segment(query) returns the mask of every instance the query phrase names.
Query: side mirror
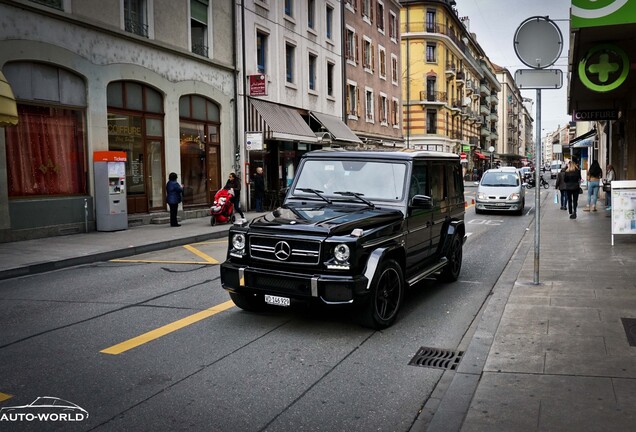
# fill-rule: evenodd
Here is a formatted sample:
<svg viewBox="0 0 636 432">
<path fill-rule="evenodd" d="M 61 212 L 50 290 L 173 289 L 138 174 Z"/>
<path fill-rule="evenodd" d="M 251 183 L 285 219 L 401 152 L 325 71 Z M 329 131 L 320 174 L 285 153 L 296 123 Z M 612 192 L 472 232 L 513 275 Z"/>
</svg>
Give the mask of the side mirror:
<svg viewBox="0 0 636 432">
<path fill-rule="evenodd" d="M 415 195 L 411 200 L 411 207 L 425 209 L 432 209 L 433 207 L 433 201 L 431 197 L 423 195 Z"/>
</svg>

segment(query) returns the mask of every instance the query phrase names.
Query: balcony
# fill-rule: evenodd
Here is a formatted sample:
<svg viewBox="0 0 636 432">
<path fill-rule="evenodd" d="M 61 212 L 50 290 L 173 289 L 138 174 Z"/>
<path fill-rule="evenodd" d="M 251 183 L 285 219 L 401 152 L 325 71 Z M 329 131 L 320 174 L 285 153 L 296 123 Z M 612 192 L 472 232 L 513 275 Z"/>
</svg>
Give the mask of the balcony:
<svg viewBox="0 0 636 432">
<path fill-rule="evenodd" d="M 461 71 L 457 71 L 456 76 L 456 82 L 458 86 L 459 87 L 464 86 L 465 82 L 465 72 L 460 70 Z"/>
<path fill-rule="evenodd" d="M 474 94 L 474 87 L 473 80 L 468 79 L 467 81 L 466 79 L 465 92 L 466 90 L 466 95 L 470 96 Z"/>
<path fill-rule="evenodd" d="M 498 105 L 499 102 L 497 93 L 493 92 L 490 96 L 490 103 L 494 105 Z"/>
<path fill-rule="evenodd" d="M 480 113 L 484 115 L 488 115 L 490 114 L 490 110 L 488 106 L 486 105 L 480 105 Z"/>
<path fill-rule="evenodd" d="M 481 96 L 487 96 L 491 94 L 490 90 L 486 84 L 484 83 L 482 84 L 480 84 L 480 92 Z"/>
<path fill-rule="evenodd" d="M 432 91 L 420 91 L 420 101 L 427 104 L 436 105 L 443 105 L 447 103 L 448 99 L 446 92 Z"/>
<path fill-rule="evenodd" d="M 480 136 L 488 138 L 490 135 L 490 131 L 487 127 L 483 126 L 480 130 Z"/>
<path fill-rule="evenodd" d="M 458 114 L 461 110 L 461 101 L 458 99 L 452 99 L 450 102 L 450 108 L 453 112 L 453 114 Z"/>
<path fill-rule="evenodd" d="M 456 67 L 455 63 L 451 62 L 448 62 L 446 65 L 446 71 L 445 69 L 447 79 L 449 79 L 455 76 L 456 74 Z"/>
</svg>

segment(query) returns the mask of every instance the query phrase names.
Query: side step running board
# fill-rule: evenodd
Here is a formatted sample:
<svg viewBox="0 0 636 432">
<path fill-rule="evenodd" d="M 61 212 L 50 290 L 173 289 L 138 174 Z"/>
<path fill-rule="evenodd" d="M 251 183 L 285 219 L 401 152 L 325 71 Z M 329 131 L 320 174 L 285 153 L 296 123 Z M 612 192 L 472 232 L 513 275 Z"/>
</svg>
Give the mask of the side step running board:
<svg viewBox="0 0 636 432">
<path fill-rule="evenodd" d="M 407 281 L 410 286 L 424 279 L 434 273 L 439 271 L 448 263 L 448 259 L 444 256 L 438 263 L 433 266 L 426 269 L 422 272 L 416 275 Z"/>
</svg>

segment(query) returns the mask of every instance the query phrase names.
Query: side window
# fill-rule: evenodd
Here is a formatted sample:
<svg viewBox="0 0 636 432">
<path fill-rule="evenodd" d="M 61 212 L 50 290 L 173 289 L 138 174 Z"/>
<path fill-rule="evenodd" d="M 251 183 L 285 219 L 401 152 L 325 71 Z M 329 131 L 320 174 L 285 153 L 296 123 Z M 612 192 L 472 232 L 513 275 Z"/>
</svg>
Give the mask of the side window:
<svg viewBox="0 0 636 432">
<path fill-rule="evenodd" d="M 453 199 L 457 198 L 457 194 L 461 191 L 460 184 L 462 180 L 461 171 L 461 167 L 457 164 L 448 164 L 446 168 L 447 178 L 447 185 L 448 197 Z"/>
<path fill-rule="evenodd" d="M 412 197 L 418 194 L 427 195 L 427 166 L 426 162 L 420 161 L 415 161 L 413 167 L 409 189 L 409 202 Z"/>
<path fill-rule="evenodd" d="M 433 162 L 431 166 L 430 178 L 431 190 L 431 198 L 433 198 L 433 202 L 439 202 L 444 200 L 447 195 L 446 192 L 445 169 L 444 162 Z"/>
</svg>

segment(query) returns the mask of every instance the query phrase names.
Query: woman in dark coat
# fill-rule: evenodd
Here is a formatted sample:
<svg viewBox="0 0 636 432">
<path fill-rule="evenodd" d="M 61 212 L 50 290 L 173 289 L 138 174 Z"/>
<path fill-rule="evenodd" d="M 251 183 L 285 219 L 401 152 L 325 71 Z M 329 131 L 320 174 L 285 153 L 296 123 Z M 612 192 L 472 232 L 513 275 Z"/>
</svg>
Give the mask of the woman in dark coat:
<svg viewBox="0 0 636 432">
<path fill-rule="evenodd" d="M 183 191 L 182 187 L 177 181 L 177 174 L 172 171 L 169 175 L 169 180 L 166 185 L 166 202 L 168 203 L 170 212 L 170 227 L 177 227 L 182 226 L 178 223 L 177 216 L 178 206 L 182 199 L 182 195 Z"/>
<path fill-rule="evenodd" d="M 244 215 L 240 207 L 240 196 L 241 184 L 238 178 L 235 173 L 230 173 L 227 181 L 225 187 L 227 189 L 231 188 L 233 192 L 233 198 L 230 199 L 233 204 L 234 208 L 240 215 L 242 219 L 245 219 Z"/>
<path fill-rule="evenodd" d="M 581 173 L 576 163 L 570 161 L 564 174 L 564 178 L 567 194 L 568 210 L 570 219 L 576 219 L 577 215 L 576 214 L 577 210 L 580 186 L 581 178 Z"/>
</svg>

